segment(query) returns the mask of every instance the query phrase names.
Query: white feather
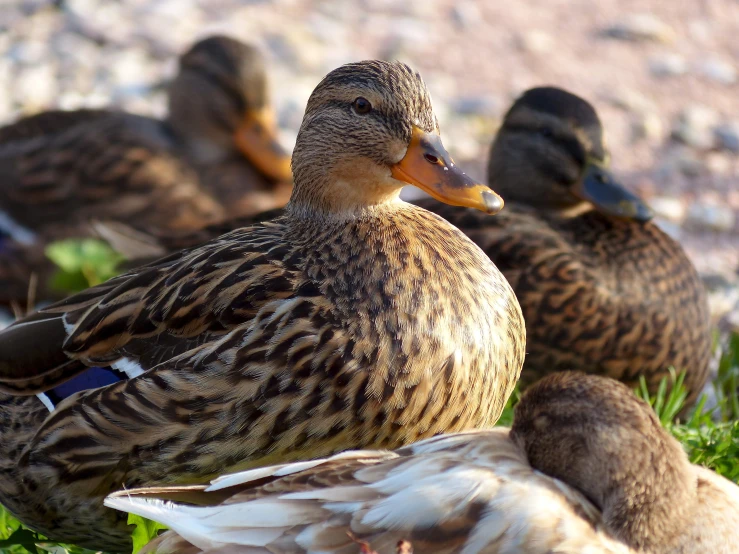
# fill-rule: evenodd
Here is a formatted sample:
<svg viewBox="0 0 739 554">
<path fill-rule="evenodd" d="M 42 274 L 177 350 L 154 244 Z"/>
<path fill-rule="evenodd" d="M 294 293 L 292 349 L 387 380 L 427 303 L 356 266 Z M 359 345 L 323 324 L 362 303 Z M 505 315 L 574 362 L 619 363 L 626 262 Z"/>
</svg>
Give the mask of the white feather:
<svg viewBox="0 0 739 554">
<path fill-rule="evenodd" d="M 498 488 L 498 482 L 490 471 L 462 467 L 439 474 L 430 472 L 423 478 L 413 481 L 406 481 L 406 487 L 397 487 L 397 492 L 377 503 L 362 518 L 362 524 L 391 529 L 398 529 L 408 527 L 432 527 L 466 510 L 471 502 L 482 496 L 484 500 L 492 496 Z M 381 482 L 372 487 L 388 490 Z"/>
<path fill-rule="evenodd" d="M 144 369 L 137 363 L 127 358 L 121 358 L 110 365 L 115 369 L 124 372 L 130 380 L 144 373 Z"/>
<path fill-rule="evenodd" d="M 210 485 L 205 492 L 211 492 L 221 490 L 233 486 L 241 485 L 267 477 L 281 477 L 316 467 L 328 461 L 359 459 L 371 459 L 396 457 L 396 454 L 384 451 L 350 451 L 334 455 L 330 458 L 265 467 L 252 469 L 222 476 L 212 480 Z"/>
<path fill-rule="evenodd" d="M 54 405 L 45 393 L 40 393 L 36 394 L 36 396 L 44 405 L 49 411 L 49 412 L 53 413 L 55 409 Z"/>
</svg>

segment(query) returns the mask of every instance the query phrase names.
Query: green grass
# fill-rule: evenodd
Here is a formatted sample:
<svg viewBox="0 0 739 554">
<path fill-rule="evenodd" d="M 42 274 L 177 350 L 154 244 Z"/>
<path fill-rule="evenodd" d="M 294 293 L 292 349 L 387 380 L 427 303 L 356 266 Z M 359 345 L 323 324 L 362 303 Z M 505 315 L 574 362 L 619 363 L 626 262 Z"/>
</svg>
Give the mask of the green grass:
<svg viewBox="0 0 739 554">
<path fill-rule="evenodd" d="M 683 445 L 693 463 L 704 465 L 733 481 L 739 483 L 739 420 L 735 420 L 739 412 L 739 333 L 730 338 L 728 346 L 721 358 L 717 380 L 713 384 L 718 405 L 708 410 L 706 396 L 702 397 L 683 423 L 676 418 L 682 410 L 687 393 L 683 384 L 683 375 L 677 375 L 673 372 L 662 383 L 656 395 L 649 395 L 644 381 L 635 392 L 651 404 L 663 424 Z M 80 548 L 53 543 L 24 528 L 0 506 L 0 553 L 16 554 L 37 553 L 52 551 L 58 554 L 82 554 L 92 552 Z M 160 527 L 133 515 L 128 521 L 137 525 L 135 533 L 136 550 L 156 534 Z M 513 418 L 513 410 L 520 396 L 517 387 L 508 402 L 499 421 L 500 425 L 510 425 Z"/>
</svg>

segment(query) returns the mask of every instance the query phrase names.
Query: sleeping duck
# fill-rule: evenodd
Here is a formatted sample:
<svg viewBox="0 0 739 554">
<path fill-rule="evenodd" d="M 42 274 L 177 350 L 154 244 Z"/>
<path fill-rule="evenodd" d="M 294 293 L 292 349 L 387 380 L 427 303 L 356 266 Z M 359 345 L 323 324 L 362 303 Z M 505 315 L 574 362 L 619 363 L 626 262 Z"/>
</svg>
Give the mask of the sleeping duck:
<svg viewBox="0 0 739 554">
<path fill-rule="evenodd" d="M 401 540 L 420 553 L 559 554 L 603 553 L 656 554 L 734 554 L 739 526 L 739 487 L 709 470 L 690 464 L 680 444 L 663 429 L 649 405 L 635 397 L 625 385 L 608 378 L 564 371 L 547 376 L 527 390 L 516 408 L 513 426 L 437 436 L 397 450 L 350 451 L 327 458 L 268 467 L 217 477 L 210 484 L 120 491 L 106 498 L 106 505 L 164 523 L 171 529 L 140 551 L 160 554 L 291 553 L 354 554 L 363 551 L 392 554 Z"/>
<path fill-rule="evenodd" d="M 503 207 L 500 197 L 462 172 L 443 147 L 428 92 L 419 75 L 404 64 L 370 61 L 345 65 L 327 74 L 310 97 L 292 159 L 294 190 L 284 215 L 222 236 L 131 271 L 33 314 L 0 332 L 0 414 L 11 424 L 0 428 L 0 501 L 26 524 L 51 538 L 111 552 L 130 551 L 131 542 L 125 514 L 102 507 L 105 495 L 122 488 L 201 482 L 224 472 L 330 455 L 351 448 L 395 448 L 436 434 L 493 426 L 518 378 L 525 350 L 525 328 L 513 289 L 482 250 L 443 218 L 399 199 L 400 188 L 412 183 L 441 201 L 495 213 Z"/>
</svg>

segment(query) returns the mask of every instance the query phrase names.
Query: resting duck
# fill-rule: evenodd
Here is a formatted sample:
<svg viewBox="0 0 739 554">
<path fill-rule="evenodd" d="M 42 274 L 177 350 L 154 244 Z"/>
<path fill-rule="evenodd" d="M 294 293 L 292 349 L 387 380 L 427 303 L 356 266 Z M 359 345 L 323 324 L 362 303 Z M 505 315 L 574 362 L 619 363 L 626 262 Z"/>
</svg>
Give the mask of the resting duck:
<svg viewBox="0 0 739 554">
<path fill-rule="evenodd" d="M 43 246 L 54 239 L 93 236 L 90 220 L 122 221 L 153 232 L 194 229 L 225 218 L 251 214 L 286 204 L 291 190 L 289 157 L 276 142 L 263 58 L 257 49 L 221 35 L 201 40 L 181 57 L 179 72 L 169 88 L 169 115 L 164 122 L 123 112 L 100 110 L 50 111 L 23 119 L 0 130 L 0 232 L 10 244 L 0 248 L 0 256 L 7 250 L 32 250 L 18 258 L 30 262 L 20 274 L 3 272 L 0 283 L 0 302 L 15 301 L 20 290 L 24 298 L 31 272 L 47 276 L 50 267 L 43 255 Z"/>
<path fill-rule="evenodd" d="M 439 203 L 429 198 L 415 203 L 446 218 L 481 247 L 511 283 L 521 304 L 527 329 L 527 354 L 522 375 L 523 386 L 552 371 L 571 369 L 610 376 L 635 387 L 642 375 L 654 393 L 670 367 L 686 372 L 685 385 L 689 391 L 688 405 L 697 397 L 707 380 L 712 345 L 708 308 L 702 281 L 680 246 L 649 220 L 653 214 L 642 201 L 622 187 L 607 170 L 608 160 L 599 116 L 588 102 L 563 90 L 544 86 L 526 91 L 509 110 L 493 144 L 488 167 L 488 183 L 506 200 L 506 209 L 496 217 Z M 161 253 L 199 243 L 232 228 L 248 223 L 244 219 L 218 224 L 193 232 L 156 237 L 145 235 L 124 248 L 127 237 L 120 231 L 116 243 L 127 253 L 147 251 L 141 245 Z"/>
<path fill-rule="evenodd" d="M 708 307 L 702 281 L 680 245 L 650 221 L 652 213 L 645 203 L 622 187 L 607 170 L 608 160 L 601 123 L 593 107 L 582 99 L 559 88 L 543 87 L 526 91 L 509 110 L 491 149 L 487 180 L 506 200 L 506 209 L 499 217 L 490 218 L 425 200 L 419 202 L 462 230 L 490 256 L 512 285 L 523 310 L 528 340 L 522 382 L 524 386 L 552 371 L 571 369 L 606 375 L 635 387 L 642 375 L 654 393 L 671 366 L 687 373 L 684 382 L 689 392 L 688 404 L 695 400 L 708 379 L 712 340 Z"/>
<path fill-rule="evenodd" d="M 651 554 L 736 553 L 736 531 L 739 526 L 739 487 L 707 469 L 690 464 L 679 443 L 664 430 L 648 404 L 636 398 L 626 386 L 608 378 L 564 371 L 544 378 L 525 393 L 515 411 L 514 426 L 439 436 L 393 451 L 350 451 L 325 459 L 273 466 L 219 477 L 208 486 L 166 487 L 115 492 L 107 498 L 105 505 L 160 521 L 171 528 L 141 551 L 160 554 L 304 552 L 308 553 L 357 554 L 360 540 L 380 554 L 394 553 L 398 541 L 409 541 L 415 552 L 452 553 L 524 554 L 639 553 Z"/>
<path fill-rule="evenodd" d="M 503 203 L 492 190 L 466 177 L 443 148 L 427 90 L 419 75 L 403 64 L 371 61 L 345 65 L 325 76 L 309 100 L 293 156 L 294 190 L 283 217 L 229 233 L 195 249 L 182 251 L 92 288 L 17 322 L 0 333 L 0 386 L 7 395 L 0 409 L 38 414 L 0 437 L 0 501 L 28 525 L 55 539 L 114 552 L 130 550 L 130 532 L 123 514 L 103 507 L 104 496 L 123 487 L 197 482 L 226 471 L 333 454 L 351 447 L 394 448 L 440 433 L 493 425 L 519 377 L 525 349 L 524 323 L 513 290 L 485 254 L 462 233 L 436 215 L 399 200 L 400 188 L 412 183 L 443 201 L 496 213 Z M 14 458 L 3 458 L 11 441 L 23 445 Z M 86 390 L 64 398 L 76 378 Z M 42 401 L 54 411 L 44 419 L 39 412 Z"/>
</svg>

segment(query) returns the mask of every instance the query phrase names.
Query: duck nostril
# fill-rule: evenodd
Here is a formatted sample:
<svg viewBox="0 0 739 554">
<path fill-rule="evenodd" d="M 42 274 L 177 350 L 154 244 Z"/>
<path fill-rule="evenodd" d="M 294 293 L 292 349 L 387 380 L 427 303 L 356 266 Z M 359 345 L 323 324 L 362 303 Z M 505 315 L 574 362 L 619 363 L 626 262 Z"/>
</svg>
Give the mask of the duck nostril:
<svg viewBox="0 0 739 554">
<path fill-rule="evenodd" d="M 439 163 L 439 161 L 438 157 L 435 156 L 427 153 L 428 154 L 424 154 L 424 158 L 429 162 L 433 164 L 435 164 Z"/>
</svg>

